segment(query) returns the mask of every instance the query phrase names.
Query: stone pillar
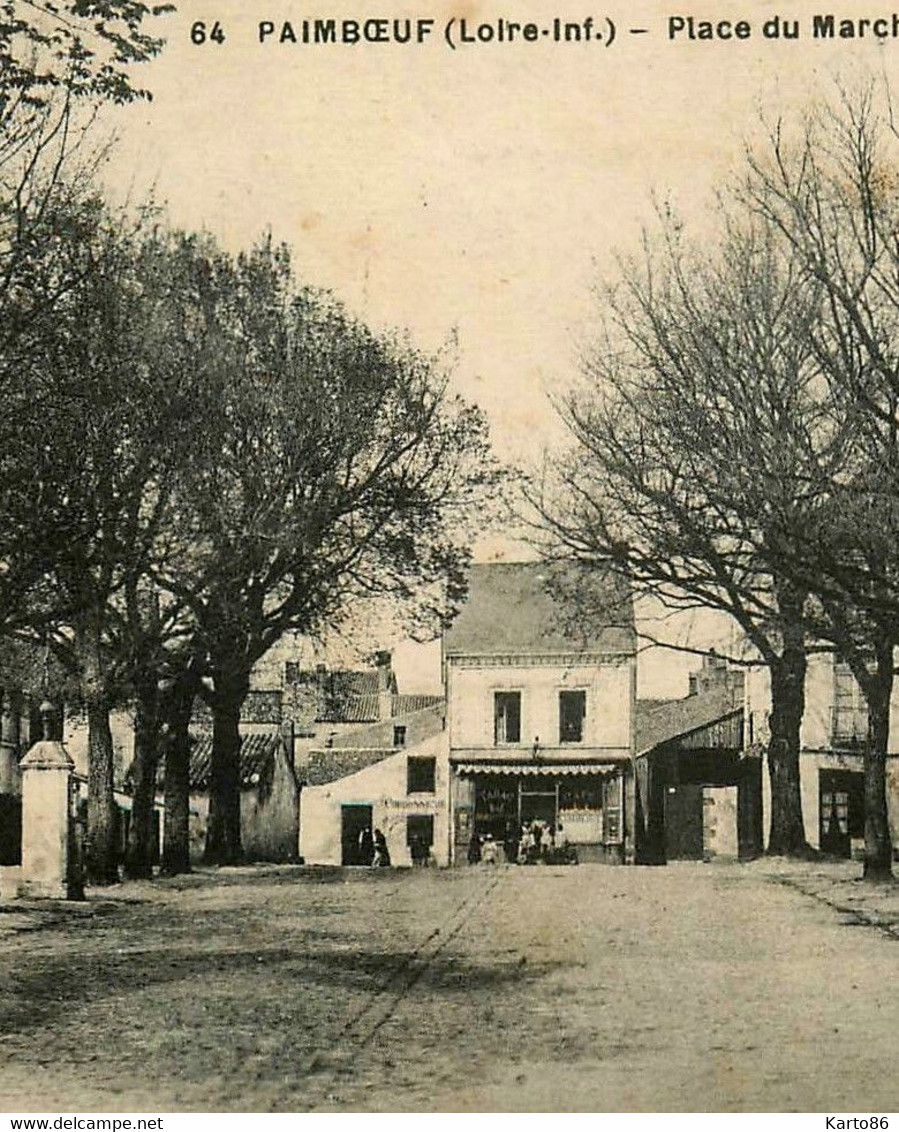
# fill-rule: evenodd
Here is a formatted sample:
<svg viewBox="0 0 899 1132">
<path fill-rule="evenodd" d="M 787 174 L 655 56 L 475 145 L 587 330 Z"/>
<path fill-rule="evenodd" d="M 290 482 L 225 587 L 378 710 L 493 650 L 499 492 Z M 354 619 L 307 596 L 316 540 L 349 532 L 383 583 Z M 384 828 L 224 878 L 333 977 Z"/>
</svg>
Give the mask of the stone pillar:
<svg viewBox="0 0 899 1132">
<path fill-rule="evenodd" d="M 19 764 L 22 777 L 22 868 L 18 894 L 22 897 L 68 899 L 79 895 L 73 857 L 74 842 L 71 812 L 71 787 L 74 765 L 61 742 L 52 737 L 54 706 L 45 702 L 40 709 L 44 737 L 34 744 Z"/>
</svg>

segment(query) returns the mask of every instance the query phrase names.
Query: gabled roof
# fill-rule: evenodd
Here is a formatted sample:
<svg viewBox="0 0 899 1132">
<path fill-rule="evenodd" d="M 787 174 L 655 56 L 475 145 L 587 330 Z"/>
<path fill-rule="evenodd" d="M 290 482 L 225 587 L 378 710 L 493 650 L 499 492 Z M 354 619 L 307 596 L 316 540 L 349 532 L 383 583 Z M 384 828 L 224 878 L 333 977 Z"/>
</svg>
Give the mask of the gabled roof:
<svg viewBox="0 0 899 1132">
<path fill-rule="evenodd" d="M 742 696 L 738 687 L 722 686 L 678 700 L 665 702 L 637 700 L 635 721 L 636 743 L 636 755 L 641 755 L 667 742 L 687 736 L 742 712 Z"/>
<path fill-rule="evenodd" d="M 468 598 L 445 636 L 445 655 L 523 654 L 589 652 L 633 654 L 635 650 L 633 605 L 629 588 L 621 578 L 598 569 L 587 570 L 574 564 L 523 563 L 476 564 L 470 569 Z"/>
</svg>

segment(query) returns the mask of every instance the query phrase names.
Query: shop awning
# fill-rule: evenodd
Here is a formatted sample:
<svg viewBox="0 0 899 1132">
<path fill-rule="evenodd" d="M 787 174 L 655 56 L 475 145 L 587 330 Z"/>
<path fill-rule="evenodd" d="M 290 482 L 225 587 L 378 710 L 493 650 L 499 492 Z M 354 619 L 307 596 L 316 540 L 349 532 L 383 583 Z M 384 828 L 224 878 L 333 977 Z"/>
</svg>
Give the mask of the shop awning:
<svg viewBox="0 0 899 1132">
<path fill-rule="evenodd" d="M 530 775 L 534 776 L 553 775 L 608 775 L 621 769 L 614 764 L 583 763 L 577 764 L 561 764 L 557 763 L 545 764 L 501 762 L 492 763 L 482 762 L 466 762 L 454 764 L 454 768 L 458 774 L 502 774 L 520 776 Z"/>
</svg>

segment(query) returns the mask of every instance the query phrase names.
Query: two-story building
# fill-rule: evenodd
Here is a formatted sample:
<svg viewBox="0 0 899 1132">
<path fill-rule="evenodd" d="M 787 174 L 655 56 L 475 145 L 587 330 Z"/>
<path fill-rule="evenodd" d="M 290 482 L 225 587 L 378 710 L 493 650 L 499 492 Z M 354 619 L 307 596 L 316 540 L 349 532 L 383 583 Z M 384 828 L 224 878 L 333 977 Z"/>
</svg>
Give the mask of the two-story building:
<svg viewBox="0 0 899 1132">
<path fill-rule="evenodd" d="M 437 865 L 465 865 L 488 836 L 499 846 L 518 841 L 521 826 L 533 822 L 562 831 L 583 862 L 632 860 L 635 827 L 633 763 L 636 641 L 630 593 L 619 581 L 600 575 L 531 562 L 482 564 L 471 567 L 468 598 L 443 641 L 444 701 L 423 703 L 388 731 L 381 725 L 336 738 L 331 748 L 311 751 L 301 798 L 300 845 L 306 863 L 361 864 L 366 832 L 378 828 L 385 836 L 393 864 L 413 864 L 418 846 Z"/>
<path fill-rule="evenodd" d="M 864 844 L 864 750 L 867 734 L 867 706 L 849 666 L 830 653 L 814 653 L 809 656 L 805 688 L 805 707 L 800 736 L 800 785 L 805 832 L 809 845 L 834 855 L 846 857 L 861 855 Z M 767 669 L 760 665 L 747 675 L 745 731 L 747 744 L 764 750 L 769 739 L 770 685 Z M 899 687 L 895 688 L 892 701 L 887 769 L 887 797 L 893 844 L 899 844 Z M 766 840 L 770 818 L 770 780 L 766 768 L 762 778 L 764 827 Z"/>
<path fill-rule="evenodd" d="M 451 822 L 449 856 L 453 864 L 465 863 L 473 846 L 488 837 L 501 844 L 514 844 L 523 825 L 536 821 L 563 831 L 567 841 L 577 847 L 579 860 L 625 861 L 633 857 L 634 807 L 633 753 L 636 674 L 634 621 L 630 592 L 614 577 L 536 562 L 476 564 L 470 572 L 468 599 L 444 639 Z"/>
</svg>

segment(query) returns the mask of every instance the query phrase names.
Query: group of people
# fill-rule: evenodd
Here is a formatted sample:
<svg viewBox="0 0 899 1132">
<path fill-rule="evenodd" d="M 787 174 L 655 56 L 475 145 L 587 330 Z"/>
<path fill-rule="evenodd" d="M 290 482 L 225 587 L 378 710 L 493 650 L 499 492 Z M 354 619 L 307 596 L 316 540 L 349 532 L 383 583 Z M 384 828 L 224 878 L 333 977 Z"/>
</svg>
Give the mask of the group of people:
<svg viewBox="0 0 899 1132">
<path fill-rule="evenodd" d="M 385 867 L 390 866 L 391 860 L 385 836 L 381 830 L 376 828 L 373 832 L 367 827 L 360 832 L 359 839 L 359 855 L 361 863 L 376 867 Z"/>
<path fill-rule="evenodd" d="M 491 833 L 473 836 L 470 843 L 468 857 L 470 863 L 498 864 L 504 858 L 506 862 L 523 865 L 546 864 L 577 864 L 577 856 L 574 847 L 570 845 L 562 825 L 536 819 L 523 823 L 519 829 L 517 824 L 510 823 L 503 842 L 496 841 Z"/>
</svg>

